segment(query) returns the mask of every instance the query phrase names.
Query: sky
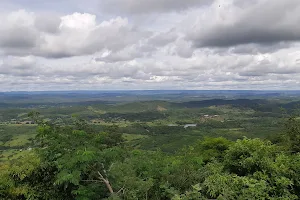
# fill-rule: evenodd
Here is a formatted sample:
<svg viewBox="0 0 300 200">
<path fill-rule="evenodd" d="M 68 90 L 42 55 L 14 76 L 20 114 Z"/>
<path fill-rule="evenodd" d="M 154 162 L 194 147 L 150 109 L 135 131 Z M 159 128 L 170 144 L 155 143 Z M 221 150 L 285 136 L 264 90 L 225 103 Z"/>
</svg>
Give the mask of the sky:
<svg viewBox="0 0 300 200">
<path fill-rule="evenodd" d="M 0 0 L 0 91 L 92 90 L 176 89 L 203 90 L 241 89 L 262 90 L 300 90 L 300 0 L 294 0 L 107 0 Z"/>
</svg>

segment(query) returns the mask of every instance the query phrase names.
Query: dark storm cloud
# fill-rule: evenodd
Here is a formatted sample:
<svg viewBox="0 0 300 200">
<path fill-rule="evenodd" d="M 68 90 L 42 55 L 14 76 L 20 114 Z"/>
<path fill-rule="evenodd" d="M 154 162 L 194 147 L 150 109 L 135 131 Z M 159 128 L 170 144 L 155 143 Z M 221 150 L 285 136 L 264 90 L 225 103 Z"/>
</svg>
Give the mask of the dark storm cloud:
<svg viewBox="0 0 300 200">
<path fill-rule="evenodd" d="M 197 47 L 207 46 L 216 47 L 223 47 L 234 46 L 236 45 L 254 43 L 266 45 L 273 44 L 276 42 L 287 41 L 300 41 L 300 30 L 287 30 L 283 28 L 275 29 L 268 27 L 259 30 L 254 28 L 248 27 L 244 25 L 239 25 L 235 28 L 236 27 L 227 28 L 229 27 L 219 27 L 211 30 L 211 32 L 206 35 L 202 36 L 199 40 L 194 41 L 194 45 Z"/>
<path fill-rule="evenodd" d="M 261 0 L 247 6 L 238 7 L 237 5 L 233 4 L 229 8 L 225 7 L 222 11 L 222 7 L 214 10 L 221 19 L 219 17 L 219 21 L 212 19 L 211 24 L 203 27 L 200 22 L 187 34 L 187 38 L 193 41 L 194 46 L 199 47 L 225 47 L 243 44 L 258 44 L 267 45 L 285 41 L 300 41 L 300 27 L 298 26 L 300 17 L 300 0 L 289 0 L 285 1 L 279 0 Z"/>
<path fill-rule="evenodd" d="M 103 0 L 99 3 L 102 11 L 107 12 L 123 13 L 130 14 L 137 14 L 158 13 L 174 11 L 181 11 L 189 8 L 194 7 L 205 5 L 207 5 L 213 2 L 212 0 Z"/>
</svg>

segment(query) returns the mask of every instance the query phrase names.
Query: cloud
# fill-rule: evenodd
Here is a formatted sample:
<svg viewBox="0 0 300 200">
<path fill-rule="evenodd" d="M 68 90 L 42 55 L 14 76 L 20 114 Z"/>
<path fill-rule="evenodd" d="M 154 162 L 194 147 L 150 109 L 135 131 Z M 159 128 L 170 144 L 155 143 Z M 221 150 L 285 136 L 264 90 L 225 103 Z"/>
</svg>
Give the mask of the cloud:
<svg viewBox="0 0 300 200">
<path fill-rule="evenodd" d="M 103 0 L 99 5 L 102 11 L 111 13 L 112 12 L 116 13 L 135 14 L 139 14 L 160 13 L 174 11 L 180 11 L 193 7 L 198 7 L 204 5 L 206 5 L 212 2 L 211 0 L 156 0 L 150 0 L 152 1 L 146 0 Z"/>
<path fill-rule="evenodd" d="M 300 71 L 299 64 L 297 61 L 300 57 L 300 51 L 296 48 L 294 48 L 289 49 L 283 49 L 271 54 L 270 53 L 253 56 L 253 58 L 252 62 L 247 64 L 248 65 L 244 65 L 242 69 L 239 69 L 239 75 L 244 76 L 257 76 L 280 75 L 286 75 L 295 76 L 296 74 L 300 74 Z"/>
<path fill-rule="evenodd" d="M 189 58 L 184 58 L 179 56 L 166 54 L 162 56 L 161 54 L 155 54 L 151 57 L 139 58 L 128 61 L 110 62 L 100 61 L 95 58 L 99 55 L 86 57 L 87 56 L 65 58 L 57 60 L 49 60 L 44 58 L 26 57 L 14 57 L 6 58 L 4 64 L 0 65 L 0 74 L 1 80 L 8 80 L 2 87 L 19 88 L 26 88 L 43 90 L 60 88 L 67 89 L 104 89 L 143 89 L 148 88 L 157 89 L 161 88 L 166 89 L 241 89 L 249 89 L 249 85 L 253 89 L 268 89 L 276 87 L 276 89 L 289 87 L 289 89 L 296 87 L 300 80 L 300 75 L 299 66 L 297 63 L 300 54 L 295 49 L 287 49 L 268 54 L 263 54 L 255 56 L 242 54 L 220 55 L 216 54 L 212 51 L 203 52 L 198 50 L 195 51 L 195 55 Z M 289 55 L 285 57 L 282 55 Z"/>
<path fill-rule="evenodd" d="M 299 51 L 296 47 L 293 49 L 285 49 L 269 54 L 262 54 L 254 56 L 244 54 L 231 54 L 223 55 L 215 54 L 213 50 L 202 51 L 196 50 L 195 55 L 189 58 L 184 58 L 179 56 L 166 54 L 163 56 L 160 54 L 155 54 L 151 57 L 141 58 L 136 58 L 132 60 L 113 62 L 109 62 L 97 59 L 99 57 L 83 58 L 78 59 L 72 58 L 65 58 L 60 64 L 53 61 L 46 66 L 42 67 L 38 70 L 34 69 L 45 80 L 51 81 L 56 80 L 56 84 L 60 84 L 71 83 L 77 85 L 89 83 L 91 87 L 101 83 L 107 86 L 111 84 L 119 84 L 118 87 L 123 87 L 123 84 L 136 84 L 136 87 L 150 87 L 157 83 L 161 83 L 161 87 L 166 87 L 173 84 L 184 87 L 203 88 L 208 87 L 221 87 L 228 88 L 233 87 L 248 88 L 249 84 L 262 85 L 263 82 L 268 83 L 278 84 L 284 81 L 288 84 L 295 83 L 300 80 L 300 69 L 297 63 L 299 59 Z M 267 85 L 264 87 L 271 87 L 271 85 Z"/>
<path fill-rule="evenodd" d="M 143 32 L 132 26 L 128 22 L 126 18 L 117 17 L 109 20 L 98 23 L 95 15 L 84 13 L 74 13 L 70 15 L 65 15 L 60 18 L 56 17 L 48 18 L 44 15 L 40 16 L 21 10 L 20 11 L 14 12 L 7 16 L 1 17 L 4 25 L 0 27 L 0 47 L 5 55 L 13 55 L 24 56 L 29 53 L 37 56 L 57 58 L 92 54 L 106 49 L 113 52 L 121 50 L 129 45 L 132 45 L 136 43 L 144 37 L 149 35 L 149 32 Z"/>
<path fill-rule="evenodd" d="M 33 56 L 17 57 L 12 56 L 8 56 L 0 60 L 0 74 L 3 75 L 25 76 L 34 76 L 36 73 L 36 61 L 34 57 Z"/>
<path fill-rule="evenodd" d="M 17 49 L 29 49 L 34 47 L 37 43 L 39 39 L 38 34 L 38 33 L 34 28 L 33 26 L 34 22 L 34 15 L 33 13 L 29 13 L 22 10 L 9 14 L 8 16 L 0 16 L 1 23 L 2 23 L 0 27 L 0 47 L 8 49 L 8 50 L 16 48 Z"/>
<path fill-rule="evenodd" d="M 160 32 L 156 33 L 151 37 L 149 39 L 149 43 L 155 46 L 159 47 L 164 46 L 175 41 L 179 36 L 175 29 L 172 29 L 166 32 Z"/>
<path fill-rule="evenodd" d="M 137 58 L 141 58 L 145 56 L 146 53 L 144 53 L 141 51 L 139 51 L 142 47 L 135 45 L 131 45 L 119 51 L 114 52 L 110 51 L 107 51 L 105 52 L 100 56 L 94 59 L 97 61 L 100 61 L 108 63 L 111 63 L 125 61 L 129 61 Z"/>
<path fill-rule="evenodd" d="M 35 12 L 23 10 L 0 13 L 0 72 L 1 90 L 39 90 L 68 89 L 287 89 L 297 89 L 300 82 L 300 43 L 297 39 L 299 30 L 297 21 L 300 17 L 298 13 L 299 5 L 298 1 L 260 0 L 215 0 L 204 6 L 203 1 L 171 1 L 163 1 L 159 5 L 157 0 L 152 1 L 153 5 L 147 5 L 151 1 L 141 0 L 138 5 L 135 0 L 111 0 L 120 4 L 116 6 L 113 14 L 101 12 L 96 15 L 89 12 L 67 12 L 58 14 L 49 10 L 45 12 L 37 12 L 38 7 L 34 8 Z M 83 5 L 83 10 L 91 5 Z M 58 1 L 51 6 L 60 5 Z M 73 10 L 77 5 L 71 5 Z"/>
<path fill-rule="evenodd" d="M 269 53 L 278 51 L 280 49 L 290 48 L 292 46 L 292 42 L 277 42 L 279 43 L 268 44 L 270 45 L 260 44 L 248 44 L 233 46 L 232 47 L 219 49 L 219 50 L 223 50 L 227 51 L 231 53 L 242 54 L 254 54 L 252 55 L 263 53 Z"/>
<path fill-rule="evenodd" d="M 187 31 L 187 38 L 192 41 L 196 47 L 226 47 L 244 44 L 258 44 L 267 45 L 282 42 L 300 41 L 300 29 L 298 25 L 300 16 L 300 4 L 298 0 L 280 1 L 282 0 L 260 0 L 258 1 L 252 1 L 252 4 L 245 4 L 238 3 L 246 1 L 228 1 L 232 3 L 221 2 L 223 1 L 216 2 L 207 10 L 203 14 L 199 14 L 197 22 Z M 204 19 L 211 19 L 205 23 Z"/>
<path fill-rule="evenodd" d="M 39 16 L 35 18 L 35 23 L 34 25 L 38 31 L 39 31 L 51 34 L 55 34 L 59 31 L 59 27 L 61 23 L 61 20 L 58 15 L 45 13 L 44 14 L 40 14 Z"/>
<path fill-rule="evenodd" d="M 185 41 L 183 38 L 179 38 L 174 44 L 173 49 L 170 51 L 173 51 L 173 53 L 179 56 L 184 58 L 188 58 L 192 56 L 194 51 L 194 48 L 193 48 L 191 43 L 189 41 Z"/>
</svg>

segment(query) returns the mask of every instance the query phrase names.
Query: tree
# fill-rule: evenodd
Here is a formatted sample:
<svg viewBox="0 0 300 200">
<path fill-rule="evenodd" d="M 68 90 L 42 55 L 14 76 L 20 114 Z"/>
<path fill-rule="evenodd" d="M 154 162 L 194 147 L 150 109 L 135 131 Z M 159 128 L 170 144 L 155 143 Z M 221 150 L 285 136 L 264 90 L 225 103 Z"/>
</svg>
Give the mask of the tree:
<svg viewBox="0 0 300 200">
<path fill-rule="evenodd" d="M 108 197 L 115 194 L 115 192 L 109 180 L 109 170 L 113 162 L 123 160 L 126 153 L 121 144 L 123 140 L 120 134 L 113 132 L 96 132 L 82 120 L 76 120 L 73 126 L 61 126 L 53 125 L 40 121 L 38 128 L 38 132 L 37 141 L 40 145 L 38 151 L 41 161 L 41 165 L 47 170 L 54 169 L 53 176 L 54 176 L 53 187 L 56 188 L 63 187 L 70 198 L 83 199 L 98 199 Z"/>
<path fill-rule="evenodd" d="M 200 154 L 202 158 L 205 163 L 214 159 L 223 159 L 225 154 L 225 151 L 229 148 L 232 143 L 232 142 L 222 137 L 214 138 L 209 137 L 205 137 L 204 140 L 200 140 L 196 142 L 197 143 L 190 148 L 192 148 L 194 153 L 198 154 L 198 157 Z"/>
<path fill-rule="evenodd" d="M 300 124 L 299 120 L 298 120 L 294 117 L 290 117 L 287 122 L 286 125 L 286 132 L 284 135 L 285 140 L 290 151 L 291 151 L 294 153 L 300 152 Z"/>
<path fill-rule="evenodd" d="M 196 186 L 197 190 L 191 190 L 177 197 L 177 199 L 187 199 L 188 195 L 194 196 L 198 193 L 200 197 L 231 200 L 236 199 L 298 199 L 299 193 L 299 175 L 300 155 L 298 154 L 290 155 L 289 152 L 281 152 L 282 149 L 274 145 L 267 141 L 263 141 L 259 139 L 250 139 L 244 138 L 243 140 L 239 140 L 229 147 L 229 149 L 225 151 L 224 159 L 214 161 L 210 162 L 198 172 L 202 177 L 201 181 Z"/>
</svg>

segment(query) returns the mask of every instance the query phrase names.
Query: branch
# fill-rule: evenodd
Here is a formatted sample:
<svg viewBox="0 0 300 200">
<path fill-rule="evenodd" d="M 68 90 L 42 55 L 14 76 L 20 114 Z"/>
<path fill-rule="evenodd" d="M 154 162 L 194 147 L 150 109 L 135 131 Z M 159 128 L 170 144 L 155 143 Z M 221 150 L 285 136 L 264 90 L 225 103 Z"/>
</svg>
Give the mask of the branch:
<svg viewBox="0 0 300 200">
<path fill-rule="evenodd" d="M 125 187 L 124 185 L 117 193 L 117 194 L 121 192 L 122 191 L 124 191 Z"/>
<path fill-rule="evenodd" d="M 104 182 L 106 186 L 111 194 L 115 194 L 114 193 L 113 189 L 108 179 L 105 179 L 102 174 L 98 171 L 97 172 L 99 176 L 99 179 Z"/>
<path fill-rule="evenodd" d="M 100 178 L 106 180 L 100 172 L 98 170 L 98 176 L 99 174 Z"/>
<path fill-rule="evenodd" d="M 114 164 L 113 162 L 108 169 L 108 171 L 110 171 Z"/>
</svg>

